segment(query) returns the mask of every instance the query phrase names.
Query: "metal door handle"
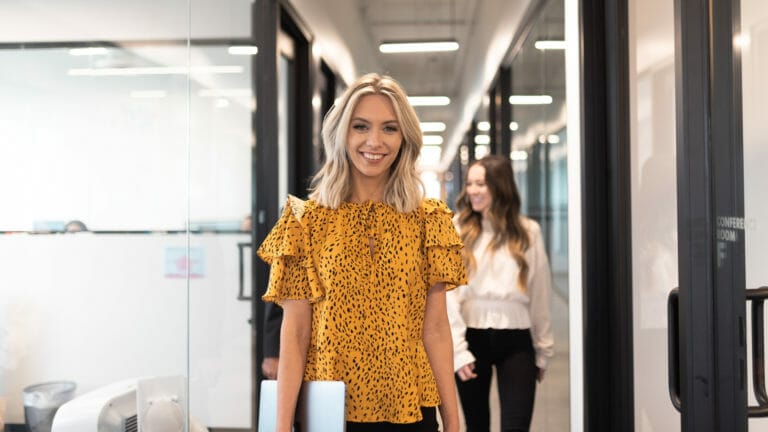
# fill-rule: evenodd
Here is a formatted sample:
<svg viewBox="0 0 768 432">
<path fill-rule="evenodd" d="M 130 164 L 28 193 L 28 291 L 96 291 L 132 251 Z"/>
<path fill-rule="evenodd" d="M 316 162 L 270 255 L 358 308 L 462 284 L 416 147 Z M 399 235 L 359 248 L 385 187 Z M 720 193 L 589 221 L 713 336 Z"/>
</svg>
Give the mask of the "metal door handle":
<svg viewBox="0 0 768 432">
<path fill-rule="evenodd" d="M 762 287 L 755 289 L 746 289 L 746 300 L 751 302 L 752 321 L 751 326 L 753 391 L 759 406 L 748 406 L 748 417 L 768 417 L 768 394 L 766 393 L 764 351 L 765 353 L 764 314 L 764 302 L 768 295 L 768 287 Z"/>
<path fill-rule="evenodd" d="M 675 288 L 669 293 L 667 306 L 668 320 L 668 379 L 669 393 L 672 404 L 678 411 L 681 411 L 680 385 L 679 374 L 679 289 Z"/>
</svg>

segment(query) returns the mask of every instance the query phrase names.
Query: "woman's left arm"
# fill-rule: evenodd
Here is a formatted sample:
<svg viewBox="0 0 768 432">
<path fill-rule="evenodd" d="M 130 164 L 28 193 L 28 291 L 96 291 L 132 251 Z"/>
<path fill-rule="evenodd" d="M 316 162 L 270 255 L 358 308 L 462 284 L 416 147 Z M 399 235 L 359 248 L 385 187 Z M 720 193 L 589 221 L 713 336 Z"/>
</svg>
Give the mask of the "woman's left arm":
<svg viewBox="0 0 768 432">
<path fill-rule="evenodd" d="M 459 432 L 458 405 L 455 386 L 453 362 L 453 345 L 450 326 L 447 313 L 445 284 L 441 282 L 434 285 L 427 294 L 423 339 L 424 346 L 435 378 L 439 395 L 441 400 L 440 411 L 444 432 Z"/>
<path fill-rule="evenodd" d="M 550 300 L 552 288 L 551 272 L 540 229 L 536 229 L 533 234 L 533 259 L 529 284 L 531 328 L 532 340 L 536 354 L 536 365 L 539 370 L 537 378 L 538 382 L 542 380 L 550 358 L 553 356 L 554 346 L 553 334 L 551 326 L 550 309 Z"/>
</svg>

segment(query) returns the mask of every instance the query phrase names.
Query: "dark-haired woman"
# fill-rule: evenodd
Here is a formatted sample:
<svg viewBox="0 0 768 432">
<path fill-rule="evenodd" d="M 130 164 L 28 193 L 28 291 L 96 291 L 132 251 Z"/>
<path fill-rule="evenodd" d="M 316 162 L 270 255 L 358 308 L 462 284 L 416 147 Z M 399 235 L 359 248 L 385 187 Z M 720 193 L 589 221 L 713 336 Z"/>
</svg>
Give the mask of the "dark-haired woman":
<svg viewBox="0 0 768 432">
<path fill-rule="evenodd" d="M 457 214 L 454 220 L 464 245 L 464 258 L 469 274 L 469 283 L 448 294 L 448 305 L 454 343 L 454 365 L 458 388 L 468 432 L 488 432 L 490 422 L 489 397 L 492 369 L 496 368 L 501 409 L 501 431 L 529 431 L 537 382 L 543 379 L 548 360 L 553 355 L 553 340 L 550 323 L 549 301 L 551 288 L 551 276 L 539 224 L 520 214 L 521 200 L 515 183 L 510 159 L 499 156 L 488 156 L 473 163 L 468 170 L 465 187 L 457 202 Z"/>
</svg>

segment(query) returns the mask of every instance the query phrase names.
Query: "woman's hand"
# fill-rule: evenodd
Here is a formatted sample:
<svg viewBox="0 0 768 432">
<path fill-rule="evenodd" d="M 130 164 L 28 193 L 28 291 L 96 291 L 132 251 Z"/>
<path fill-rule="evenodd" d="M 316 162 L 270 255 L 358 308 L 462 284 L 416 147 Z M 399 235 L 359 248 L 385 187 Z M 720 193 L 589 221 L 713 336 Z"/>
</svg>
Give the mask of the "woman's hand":
<svg viewBox="0 0 768 432">
<path fill-rule="evenodd" d="M 475 366 L 474 362 L 463 365 L 456 373 L 461 381 L 465 382 L 469 380 L 477 377 L 477 374 L 474 372 Z"/>
<path fill-rule="evenodd" d="M 279 363 L 279 357 L 265 357 L 262 363 L 262 372 L 267 379 L 273 380 L 277 379 L 277 374 Z"/>
</svg>

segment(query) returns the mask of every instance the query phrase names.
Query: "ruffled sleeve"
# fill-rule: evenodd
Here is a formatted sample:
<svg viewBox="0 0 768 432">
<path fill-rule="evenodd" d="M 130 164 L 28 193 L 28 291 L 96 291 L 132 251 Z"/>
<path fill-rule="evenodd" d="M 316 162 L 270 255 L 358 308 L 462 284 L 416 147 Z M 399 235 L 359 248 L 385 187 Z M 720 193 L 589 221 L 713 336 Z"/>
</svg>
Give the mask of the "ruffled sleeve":
<svg viewBox="0 0 768 432">
<path fill-rule="evenodd" d="M 435 283 L 444 282 L 448 290 L 467 283 L 466 270 L 461 256 L 462 242 L 452 222 L 452 212 L 442 201 L 435 199 L 425 199 L 421 205 L 425 215 L 425 244 L 428 266 L 427 270 L 428 286 L 432 287 Z"/>
<path fill-rule="evenodd" d="M 260 258 L 271 266 L 268 288 L 262 299 L 280 304 L 284 300 L 296 300 L 305 299 L 315 302 L 324 296 L 324 291 L 317 275 L 311 255 L 309 230 L 301 222 L 305 212 L 305 202 L 291 196 L 287 201 L 282 215 L 259 248 L 257 253 Z"/>
</svg>

